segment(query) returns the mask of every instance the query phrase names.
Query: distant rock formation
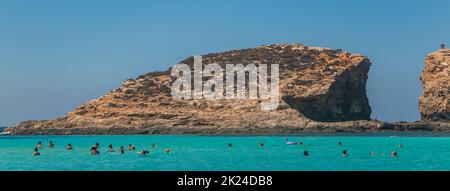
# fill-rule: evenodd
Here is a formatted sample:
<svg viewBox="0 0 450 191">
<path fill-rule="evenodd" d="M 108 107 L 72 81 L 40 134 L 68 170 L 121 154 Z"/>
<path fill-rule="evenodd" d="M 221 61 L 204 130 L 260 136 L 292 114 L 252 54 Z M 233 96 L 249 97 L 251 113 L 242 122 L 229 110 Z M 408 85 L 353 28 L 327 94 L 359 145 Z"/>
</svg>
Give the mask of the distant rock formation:
<svg viewBox="0 0 450 191">
<path fill-rule="evenodd" d="M 371 110 L 366 93 L 366 83 L 371 63 L 367 57 L 356 54 L 352 54 L 342 50 L 335 50 L 292 44 L 294 45 L 269 45 L 250 49 L 236 50 L 219 53 L 212 53 L 203 56 L 203 64 L 216 63 L 221 65 L 230 64 L 280 64 L 280 91 L 282 100 L 278 109 L 271 111 L 262 111 L 259 107 L 260 100 L 216 100 L 212 101 L 202 100 L 174 100 L 171 95 L 171 85 L 174 79 L 170 75 L 170 71 L 150 73 L 131 80 L 124 81 L 121 87 L 108 93 L 104 96 L 82 105 L 64 117 L 53 120 L 43 121 L 28 121 L 18 124 L 13 131 L 19 132 L 24 130 L 31 131 L 35 129 L 42 131 L 46 129 L 58 129 L 62 131 L 69 131 L 73 129 L 136 129 L 168 129 L 192 128 L 201 129 L 215 129 L 219 131 L 223 128 L 275 128 L 279 127 L 308 128 L 323 122 L 339 122 L 355 120 L 370 120 Z M 189 65 L 193 65 L 193 57 L 180 62 Z"/>
<path fill-rule="evenodd" d="M 435 52 L 428 55 L 425 61 L 425 67 L 423 71 L 421 76 L 421 80 L 423 84 L 423 94 L 420 98 L 420 111 L 422 120 L 429 121 L 450 121 L 450 53 L 450 49 L 446 48 L 445 49 L 445 45 L 441 45 L 441 49 Z"/>
</svg>

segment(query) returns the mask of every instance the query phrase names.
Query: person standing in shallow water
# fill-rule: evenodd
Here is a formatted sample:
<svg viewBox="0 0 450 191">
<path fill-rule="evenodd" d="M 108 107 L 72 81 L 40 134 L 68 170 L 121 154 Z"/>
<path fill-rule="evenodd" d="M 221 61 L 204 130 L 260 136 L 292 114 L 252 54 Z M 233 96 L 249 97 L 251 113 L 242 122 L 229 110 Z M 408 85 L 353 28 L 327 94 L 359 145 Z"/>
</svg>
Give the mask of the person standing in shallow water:
<svg viewBox="0 0 450 191">
<path fill-rule="evenodd" d="M 40 154 L 37 147 L 34 149 L 33 156 L 40 156 Z"/>
<path fill-rule="evenodd" d="M 120 146 L 120 154 L 124 154 L 125 152 L 124 146 Z"/>
<path fill-rule="evenodd" d="M 342 153 L 343 157 L 347 157 L 348 155 L 348 154 L 347 150 L 344 149 Z"/>
<path fill-rule="evenodd" d="M 111 144 L 107 147 L 109 148 L 108 152 L 115 152 L 114 148 L 113 150 L 113 145 Z"/>
<path fill-rule="evenodd" d="M 53 142 L 54 141 L 50 141 L 48 147 L 50 148 L 54 148 L 55 146 Z"/>
<path fill-rule="evenodd" d="M 39 141 L 37 144 L 36 148 L 40 149 L 42 146 L 42 142 Z"/>
<path fill-rule="evenodd" d="M 99 152 L 96 146 L 92 146 L 94 147 L 91 147 L 90 151 L 91 155 L 98 155 L 99 153 Z"/>
</svg>

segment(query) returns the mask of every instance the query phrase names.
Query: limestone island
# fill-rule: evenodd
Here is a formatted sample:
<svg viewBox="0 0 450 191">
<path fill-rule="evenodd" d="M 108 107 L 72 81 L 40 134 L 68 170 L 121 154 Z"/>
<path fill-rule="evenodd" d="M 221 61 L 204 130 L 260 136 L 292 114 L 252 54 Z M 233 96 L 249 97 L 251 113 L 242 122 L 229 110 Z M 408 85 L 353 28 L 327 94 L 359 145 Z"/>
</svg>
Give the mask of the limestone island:
<svg viewBox="0 0 450 191">
<path fill-rule="evenodd" d="M 357 132 L 400 131 L 450 131 L 450 88 L 449 84 L 450 78 L 450 50 L 444 47 L 426 57 L 425 68 L 421 77 L 424 89 L 420 102 L 421 121 L 413 122 L 384 122 L 370 119 L 371 109 L 366 92 L 366 84 L 371 63 L 367 57 L 340 50 L 305 46 L 298 44 L 278 44 L 246 49 L 203 55 L 203 64 L 216 63 L 222 66 L 228 64 L 279 64 L 280 103 L 277 109 L 269 111 L 260 110 L 260 99 L 225 100 L 176 100 L 171 95 L 171 85 L 174 80 L 170 69 L 163 72 L 152 72 L 123 82 L 122 86 L 69 112 L 66 116 L 51 120 L 21 122 L 14 127 L 7 128 L 6 131 L 14 135 L 33 135 L 110 134 L 201 134 L 208 135 L 231 134 L 271 134 Z M 194 58 L 191 57 L 179 62 L 193 67 Z"/>
</svg>

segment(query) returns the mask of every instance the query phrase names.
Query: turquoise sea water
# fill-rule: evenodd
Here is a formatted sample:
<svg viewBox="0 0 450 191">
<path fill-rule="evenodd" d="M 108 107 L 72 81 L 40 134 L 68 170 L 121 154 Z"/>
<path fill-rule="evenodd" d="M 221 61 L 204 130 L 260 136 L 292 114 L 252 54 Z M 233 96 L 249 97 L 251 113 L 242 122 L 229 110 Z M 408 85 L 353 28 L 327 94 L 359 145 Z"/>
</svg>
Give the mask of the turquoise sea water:
<svg viewBox="0 0 450 191">
<path fill-rule="evenodd" d="M 146 171 L 175 170 L 179 171 L 216 170 L 258 171 L 263 170 L 276 171 L 280 170 L 295 171 L 312 170 L 316 171 L 341 170 L 377 170 L 399 170 L 403 171 L 416 170 L 450 170 L 450 137 L 445 134 L 341 134 L 333 135 L 290 136 L 289 141 L 302 141 L 305 146 L 293 145 L 285 145 L 285 136 L 162 136 L 79 136 L 8 136 L 0 137 L 0 170 L 48 170 L 52 171 L 67 170 L 83 171 L 100 170 L 129 170 Z M 116 151 L 121 144 L 126 148 L 130 143 L 138 146 L 136 151 L 127 151 L 123 156 L 116 153 L 106 153 L 108 144 L 113 144 Z M 95 142 L 100 142 L 101 155 L 97 156 L 91 156 L 88 151 Z M 34 157 L 32 153 L 37 141 L 42 141 L 44 147 L 40 150 L 41 156 Z M 151 151 L 148 156 L 140 156 L 135 152 L 143 149 Z M 74 150 L 66 152 L 65 147 L 69 142 L 74 146 Z M 55 143 L 56 147 L 52 149 L 46 147 L 50 139 Z M 345 149 L 349 152 L 349 157 L 343 157 L 341 152 Z M 392 158 L 391 153 L 395 149 L 398 153 L 398 158 Z M 306 149 L 310 153 L 310 157 L 304 157 L 302 152 Z M 164 148 L 170 148 L 172 152 L 166 155 Z M 370 157 L 370 151 L 376 152 L 376 156 Z M 151 144 L 159 145 L 157 149 L 152 149 Z M 231 148 L 227 147 L 230 142 L 234 146 Z M 337 142 L 342 142 L 343 146 L 339 147 Z M 264 147 L 259 146 L 260 142 L 264 143 Z M 399 148 L 399 144 L 403 144 L 403 148 Z"/>
</svg>

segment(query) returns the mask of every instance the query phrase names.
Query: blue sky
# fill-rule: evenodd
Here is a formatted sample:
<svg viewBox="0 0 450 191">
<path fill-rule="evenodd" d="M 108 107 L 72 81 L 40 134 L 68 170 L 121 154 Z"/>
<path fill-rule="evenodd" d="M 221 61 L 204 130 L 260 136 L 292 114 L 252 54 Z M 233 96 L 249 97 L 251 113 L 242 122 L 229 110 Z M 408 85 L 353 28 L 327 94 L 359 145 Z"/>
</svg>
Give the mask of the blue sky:
<svg viewBox="0 0 450 191">
<path fill-rule="evenodd" d="M 338 1 L 324 0 L 310 1 L 228 0 L 162 1 L 66 0 L 1 0 L 0 8 L 0 125 L 12 125 L 20 121 L 30 119 L 49 119 L 61 116 L 86 101 L 98 97 L 120 85 L 121 81 L 155 70 L 164 70 L 189 56 L 232 49 L 249 48 L 265 44 L 284 43 L 301 43 L 306 45 L 339 48 L 368 56 L 373 63 L 369 76 L 368 94 L 373 110 L 372 117 L 389 121 L 407 120 L 412 121 L 419 119 L 418 98 L 422 92 L 419 78 L 425 56 L 438 48 L 441 42 L 450 42 L 450 1 L 430 0 L 417 1 L 411 0 L 398 1 L 378 0 L 367 1 L 355 0 Z"/>
</svg>

